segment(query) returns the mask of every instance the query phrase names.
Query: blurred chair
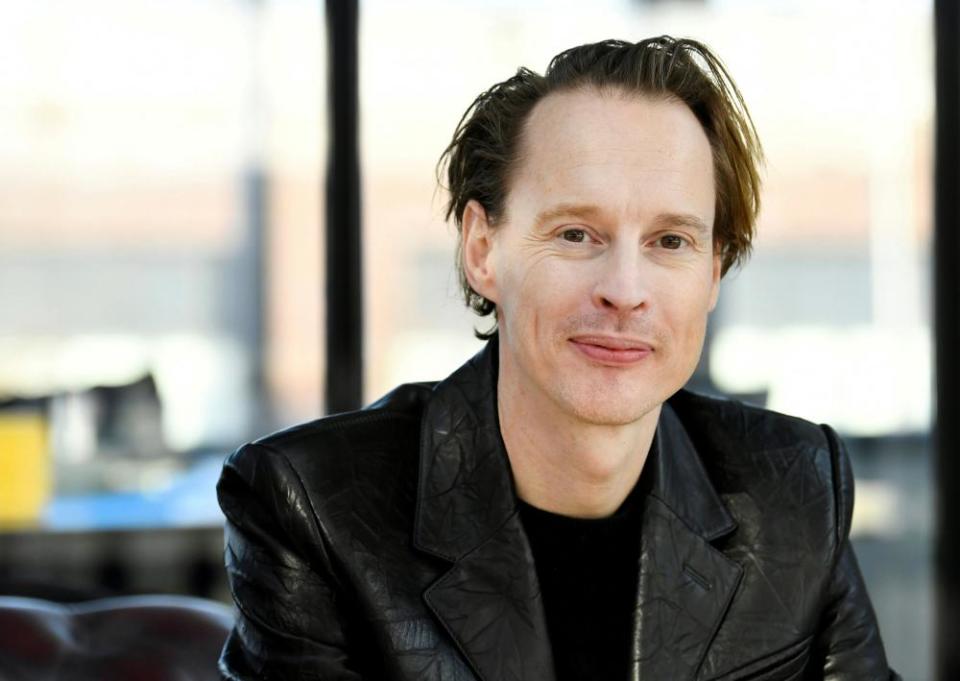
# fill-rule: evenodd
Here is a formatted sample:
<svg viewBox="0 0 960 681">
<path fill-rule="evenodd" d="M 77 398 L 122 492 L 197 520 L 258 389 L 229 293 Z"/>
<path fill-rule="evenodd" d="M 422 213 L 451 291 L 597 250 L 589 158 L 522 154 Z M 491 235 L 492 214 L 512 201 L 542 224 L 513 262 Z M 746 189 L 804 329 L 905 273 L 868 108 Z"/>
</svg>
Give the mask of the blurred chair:
<svg viewBox="0 0 960 681">
<path fill-rule="evenodd" d="M 0 596 L 0 679 L 7 681 L 129 681 L 215 681 L 219 679 L 216 662 L 234 620 L 232 610 L 224 604 L 199 598 L 167 595 L 113 597 L 78 603 L 65 604 L 34 598 Z"/>
</svg>

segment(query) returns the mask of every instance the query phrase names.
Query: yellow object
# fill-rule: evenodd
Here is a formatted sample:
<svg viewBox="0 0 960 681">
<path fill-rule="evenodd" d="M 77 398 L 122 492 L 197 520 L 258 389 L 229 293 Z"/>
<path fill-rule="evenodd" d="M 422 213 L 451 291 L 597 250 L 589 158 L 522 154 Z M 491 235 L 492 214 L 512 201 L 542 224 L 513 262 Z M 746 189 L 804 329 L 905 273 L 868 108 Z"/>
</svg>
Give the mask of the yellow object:
<svg viewBox="0 0 960 681">
<path fill-rule="evenodd" d="M 45 505 L 49 498 L 51 487 L 50 455 L 48 445 L 47 421 L 41 412 L 29 410 L 14 410 L 9 412 L 0 412 L 0 528 L 22 527 L 38 524 Z"/>
</svg>

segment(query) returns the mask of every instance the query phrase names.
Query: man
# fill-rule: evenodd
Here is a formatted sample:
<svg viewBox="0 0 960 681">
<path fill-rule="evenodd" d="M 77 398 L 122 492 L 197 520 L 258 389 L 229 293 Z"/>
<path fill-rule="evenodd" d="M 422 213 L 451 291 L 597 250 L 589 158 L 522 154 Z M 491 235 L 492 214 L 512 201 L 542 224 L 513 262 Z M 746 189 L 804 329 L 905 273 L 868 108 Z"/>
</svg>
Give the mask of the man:
<svg viewBox="0 0 960 681">
<path fill-rule="evenodd" d="M 524 69 L 481 95 L 466 112 L 446 153 L 451 215 L 460 229 L 459 269 L 468 304 L 496 320 L 487 348 L 440 384 L 403 385 L 369 408 L 308 423 L 245 445 L 228 459 L 218 489 L 227 524 L 227 569 L 240 616 L 220 660 L 228 679 L 539 679 L 891 679 L 873 612 L 848 539 L 854 485 L 847 457 L 833 430 L 770 412 L 681 390 L 697 363 L 721 276 L 748 253 L 758 207 L 760 147 L 739 93 L 716 58 L 698 42 L 661 37 L 636 44 L 612 41 L 574 48 L 555 57 L 544 77 Z"/>
</svg>

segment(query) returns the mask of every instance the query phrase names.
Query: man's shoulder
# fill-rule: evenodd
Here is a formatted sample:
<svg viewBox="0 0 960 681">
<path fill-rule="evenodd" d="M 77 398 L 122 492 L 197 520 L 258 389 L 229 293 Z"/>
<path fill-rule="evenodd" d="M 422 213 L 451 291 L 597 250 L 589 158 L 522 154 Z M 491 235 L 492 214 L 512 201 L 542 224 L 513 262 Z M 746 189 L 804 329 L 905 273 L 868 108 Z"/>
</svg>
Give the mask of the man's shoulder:
<svg viewBox="0 0 960 681">
<path fill-rule="evenodd" d="M 707 396 L 682 390 L 670 401 L 708 472 L 718 492 L 737 515 L 756 519 L 767 517 L 780 524 L 788 517 L 803 523 L 818 517 L 817 526 L 833 528 L 838 540 L 848 532 L 853 500 L 853 480 L 849 460 L 842 442 L 831 427 L 731 399 Z"/>
<path fill-rule="evenodd" d="M 827 426 L 815 424 L 811 421 L 726 397 L 711 396 L 687 390 L 680 390 L 668 403 L 676 411 L 695 444 L 705 444 L 709 450 L 771 450 L 800 447 L 829 449 L 832 432 Z"/>
<path fill-rule="evenodd" d="M 320 562 L 329 560 L 329 552 L 335 552 L 358 566 L 356 555 L 378 555 L 385 550 L 399 556 L 405 555 L 413 522 L 418 474 L 420 417 L 432 391 L 429 384 L 403 385 L 366 409 L 331 415 L 281 430 L 242 445 L 227 458 L 217 486 L 219 504 L 233 525 L 265 538 L 281 532 L 290 546 Z"/>
<path fill-rule="evenodd" d="M 252 478 L 270 471 L 299 479 L 301 483 L 309 485 L 322 481 L 325 486 L 336 487 L 346 482 L 348 478 L 389 476 L 415 464 L 418 452 L 420 422 L 424 406 L 431 395 L 433 383 L 403 384 L 364 409 L 334 414 L 279 430 L 241 446 L 226 459 L 225 469 L 238 471 L 243 477 Z"/>
<path fill-rule="evenodd" d="M 392 436 L 397 429 L 406 430 L 413 424 L 418 424 L 424 407 L 432 391 L 433 383 L 412 383 L 399 386 L 369 406 L 358 410 L 333 414 L 307 422 L 295 425 L 254 440 L 253 444 L 266 448 L 286 452 L 295 452 L 305 447 L 312 450 L 316 444 L 331 443 L 363 449 L 383 443 L 394 443 Z"/>
</svg>

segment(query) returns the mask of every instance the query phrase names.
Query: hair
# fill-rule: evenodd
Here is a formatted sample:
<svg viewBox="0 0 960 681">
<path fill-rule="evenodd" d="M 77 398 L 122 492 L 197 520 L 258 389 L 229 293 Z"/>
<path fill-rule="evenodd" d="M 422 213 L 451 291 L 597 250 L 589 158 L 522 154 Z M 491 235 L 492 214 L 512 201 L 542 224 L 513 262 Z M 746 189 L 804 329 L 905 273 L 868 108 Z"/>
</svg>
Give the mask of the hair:
<svg viewBox="0 0 960 681">
<path fill-rule="evenodd" d="M 449 196 L 444 218 L 453 218 L 461 235 L 463 211 L 470 200 L 476 200 L 484 209 L 490 226 L 496 226 L 503 220 L 511 176 L 519 164 L 524 125 L 535 105 L 551 93 L 591 89 L 680 100 L 686 104 L 702 125 L 710 144 L 713 158 L 716 198 L 714 221 L 714 248 L 721 258 L 722 276 L 734 265 L 742 265 L 750 253 L 760 201 L 760 166 L 763 160 L 761 145 L 741 94 L 718 57 L 699 41 L 661 36 L 634 43 L 614 39 L 575 47 L 554 56 L 543 76 L 522 66 L 514 76 L 482 92 L 465 111 L 436 168 L 439 184 L 445 169 Z M 458 243 L 456 259 L 459 279 L 466 304 L 482 317 L 496 312 L 496 305 L 475 291 L 468 282 L 462 261 L 462 246 Z M 475 332 L 479 338 L 488 338 L 496 332 L 496 322 L 490 332 Z"/>
</svg>

